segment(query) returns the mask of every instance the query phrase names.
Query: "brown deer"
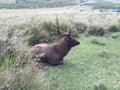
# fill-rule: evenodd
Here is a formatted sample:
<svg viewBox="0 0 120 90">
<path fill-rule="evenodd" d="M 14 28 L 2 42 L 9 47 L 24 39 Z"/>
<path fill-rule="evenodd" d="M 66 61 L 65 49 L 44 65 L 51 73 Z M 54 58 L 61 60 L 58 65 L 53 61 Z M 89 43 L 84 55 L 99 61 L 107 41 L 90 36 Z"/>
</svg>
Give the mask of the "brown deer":
<svg viewBox="0 0 120 90">
<path fill-rule="evenodd" d="M 71 49 L 73 47 L 79 44 L 80 44 L 80 42 L 74 39 L 70 36 L 71 32 L 71 30 L 69 30 L 69 31 L 65 33 L 65 32 L 60 34 L 64 35 L 62 36 L 64 37 L 59 41 L 60 42 L 54 45 L 49 45 L 46 43 L 38 44 L 32 47 L 31 50 L 32 56 L 35 57 L 37 55 L 44 53 L 45 55 L 41 57 L 40 56 L 40 61 L 50 63 L 48 64 L 57 65 L 63 64 L 63 59 L 68 53 Z M 59 27 L 58 29 L 58 33 L 60 33 Z M 57 22 L 56 22 L 58 26 L 58 24 L 58 20 L 56 20 Z"/>
</svg>

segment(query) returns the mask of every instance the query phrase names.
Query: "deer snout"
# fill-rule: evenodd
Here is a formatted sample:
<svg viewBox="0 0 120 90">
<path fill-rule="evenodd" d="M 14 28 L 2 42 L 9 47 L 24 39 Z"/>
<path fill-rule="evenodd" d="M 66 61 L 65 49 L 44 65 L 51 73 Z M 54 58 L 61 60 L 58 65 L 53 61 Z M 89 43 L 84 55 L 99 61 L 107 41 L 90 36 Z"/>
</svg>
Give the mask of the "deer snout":
<svg viewBox="0 0 120 90">
<path fill-rule="evenodd" d="M 78 41 L 76 41 L 76 45 L 79 45 L 81 43 Z"/>
</svg>

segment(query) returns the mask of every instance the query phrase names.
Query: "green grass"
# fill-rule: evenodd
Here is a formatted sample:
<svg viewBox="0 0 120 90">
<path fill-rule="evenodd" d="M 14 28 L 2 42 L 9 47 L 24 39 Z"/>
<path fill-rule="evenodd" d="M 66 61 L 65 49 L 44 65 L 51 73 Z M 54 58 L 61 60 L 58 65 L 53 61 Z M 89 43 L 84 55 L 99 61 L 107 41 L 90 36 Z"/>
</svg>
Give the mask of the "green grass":
<svg viewBox="0 0 120 90">
<path fill-rule="evenodd" d="M 84 5 L 92 6 L 94 10 L 95 9 L 120 9 L 120 4 L 115 3 L 104 0 L 103 1 L 99 0 L 94 3 L 87 3 Z"/>
<path fill-rule="evenodd" d="M 62 7 L 66 6 L 77 5 L 74 3 L 66 3 L 62 2 L 64 3 L 60 2 L 51 2 L 53 3 L 46 2 L 42 2 L 34 3 L 30 2 L 24 3 L 26 2 L 23 2 L 19 3 L 14 3 L 8 4 L 2 3 L 4 4 L 0 3 L 0 9 L 5 9 L 3 8 L 8 9 L 31 9 L 44 8 L 49 8 Z"/>
<path fill-rule="evenodd" d="M 26 32 L 27 30 L 36 29 L 40 30 L 39 23 L 41 26 L 41 23 L 36 21 L 40 21 L 45 19 L 40 16 L 41 19 L 37 19 L 39 18 L 33 16 L 32 18 L 36 20 L 32 20 L 23 15 L 24 19 L 16 19 L 16 17 L 10 17 L 14 14 L 10 14 L 11 16 L 7 18 L 1 14 L 1 21 L 7 20 L 5 22 L 1 22 L 0 35 L 0 40 L 5 40 L 3 39 L 9 36 L 10 40 L 16 40 L 14 36 L 18 36 L 17 41 L 13 42 L 13 46 L 17 52 L 13 52 L 15 53 L 15 57 L 12 58 L 16 59 L 9 62 L 11 63 L 5 61 L 9 61 L 9 55 L 8 57 L 3 53 L 4 57 L 3 62 L 5 64 L 0 66 L 0 90 L 4 88 L 4 90 L 5 90 L 6 87 L 8 90 L 120 90 L 120 32 L 109 32 L 104 34 L 106 35 L 102 36 L 98 36 L 90 35 L 85 36 L 84 33 L 80 34 L 78 40 L 82 43 L 78 46 L 74 47 L 64 59 L 64 65 L 55 66 L 47 65 L 46 64 L 40 67 L 40 69 L 34 65 L 34 59 L 30 59 L 30 49 L 31 47 L 27 45 L 29 36 L 30 35 L 26 36 L 31 32 Z M 78 26 L 82 24 L 78 22 L 73 24 L 73 28 L 80 29 L 82 28 Z M 62 18 L 63 22 L 67 23 L 68 22 L 65 16 L 60 14 Z M 55 17 L 50 14 L 49 18 L 54 20 L 54 18 Z M 117 22 L 113 22 L 116 27 L 118 26 Z M 116 16 L 111 15 L 110 18 L 114 18 Z M 61 24 L 63 28 L 67 24 Z M 95 21 L 100 25 L 99 19 L 98 21 Z M 103 23 L 103 28 L 107 26 Z M 110 25 L 111 27 L 111 23 L 107 23 L 109 27 Z M 47 15 L 45 17 L 48 21 L 50 20 L 46 17 Z M 19 15 L 21 16 L 16 16 L 21 18 L 23 16 Z M 94 20 L 98 20 L 96 16 Z M 82 26 L 88 26 L 85 22 L 85 25 Z M 24 21 L 25 19 L 25 22 L 21 22 L 19 21 Z M 11 22 L 15 22 L 13 23 L 11 25 Z M 97 23 L 93 23 L 91 24 L 95 24 Z M 90 14 L 91 16 L 91 13 L 87 13 Z M 31 22 L 28 21 L 33 21 Z M 45 27 L 47 26 L 46 24 Z M 98 28 L 100 27 L 95 27 Z M 0 55 L 2 54 L 1 52 Z"/>
<path fill-rule="evenodd" d="M 105 46 L 101 46 L 97 44 L 93 44 L 90 42 L 92 38 L 93 37 L 86 37 L 82 35 L 80 39 L 78 40 L 82 43 L 80 45 L 72 49 L 69 54 L 65 57 L 64 65 L 56 66 L 58 67 L 51 66 L 47 66 L 47 70 L 45 75 L 50 78 L 50 90 L 95 90 L 118 90 L 120 89 L 120 67 L 119 69 L 120 63 L 120 48 L 120 41 L 118 38 L 117 40 L 113 39 L 110 37 L 98 37 L 101 41 L 106 43 L 106 45 Z M 102 86 L 101 84 L 107 88 L 107 89 L 95 89 L 96 85 L 98 85 L 98 88 L 101 88 Z"/>
</svg>

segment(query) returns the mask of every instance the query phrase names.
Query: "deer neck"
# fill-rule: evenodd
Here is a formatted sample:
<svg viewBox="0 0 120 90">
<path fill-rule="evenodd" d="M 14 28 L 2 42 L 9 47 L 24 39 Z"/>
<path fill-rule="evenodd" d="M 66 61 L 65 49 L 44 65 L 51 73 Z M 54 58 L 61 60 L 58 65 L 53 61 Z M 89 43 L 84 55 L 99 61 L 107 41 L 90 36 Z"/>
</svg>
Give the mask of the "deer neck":
<svg viewBox="0 0 120 90">
<path fill-rule="evenodd" d="M 70 51 L 71 47 L 68 47 L 67 43 L 63 41 L 63 42 L 60 41 L 56 46 L 56 48 L 57 52 L 61 53 L 63 56 L 68 55 L 66 54 Z"/>
</svg>

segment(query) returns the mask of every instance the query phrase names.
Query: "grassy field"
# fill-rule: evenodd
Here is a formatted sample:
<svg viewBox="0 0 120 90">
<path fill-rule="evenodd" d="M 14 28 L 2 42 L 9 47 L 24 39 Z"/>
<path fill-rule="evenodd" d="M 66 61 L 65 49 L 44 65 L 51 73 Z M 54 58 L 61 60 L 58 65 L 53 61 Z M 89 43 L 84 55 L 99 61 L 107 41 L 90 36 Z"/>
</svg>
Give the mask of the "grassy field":
<svg viewBox="0 0 120 90">
<path fill-rule="evenodd" d="M 38 0 L 40 1 L 36 0 L 16 0 L 16 2 L 14 3 L 8 3 L 4 1 L 4 2 L 3 4 L 0 0 L 0 9 L 6 8 L 7 9 L 26 9 L 26 8 L 30 9 L 45 8 L 46 8 L 61 7 L 74 5 L 78 5 L 79 4 L 79 0 L 73 0 L 75 1 L 71 0 L 64 0 L 66 1 L 62 0 Z"/>
<path fill-rule="evenodd" d="M 81 43 L 82 44 L 72 49 L 68 56 L 65 58 L 65 62 L 64 65 L 56 67 L 48 66 L 47 67 L 48 69 L 45 75 L 51 78 L 50 80 L 51 84 L 50 86 L 50 90 L 119 90 L 120 88 L 120 70 L 119 68 L 120 64 L 119 60 L 120 58 L 119 47 L 120 43 L 119 42 L 120 40 L 118 39 L 112 39 L 111 37 L 85 37 L 84 35 L 80 35 L 80 39 L 79 40 Z M 94 44 L 90 41 L 94 38 L 95 38 L 99 40 L 101 42 L 105 43 L 105 46 L 102 46 L 98 44 Z M 108 89 L 103 89 L 106 88 Z"/>
<path fill-rule="evenodd" d="M 116 30 L 116 25 L 120 30 L 119 24 L 120 26 L 120 15 L 116 13 L 106 12 L 95 12 L 91 8 L 87 7 L 76 7 L 71 6 L 71 7 L 58 8 L 42 9 L 28 9 L 14 10 L 0 9 L 0 42 L 4 41 L 8 35 L 15 35 L 10 40 L 13 44 L 13 54 L 12 52 L 13 57 L 11 59 L 9 54 L 4 53 L 9 46 L 9 43 L 4 46 L 2 53 L 0 53 L 0 90 L 119 90 L 120 88 L 120 51 L 120 32 L 114 32 L 114 29 Z M 28 38 L 31 36 L 27 36 L 26 31 L 35 30 L 39 30 L 41 27 L 41 22 L 45 21 L 54 23 L 55 17 L 57 14 L 59 19 L 62 25 L 67 25 L 71 27 L 75 30 L 78 28 L 71 23 L 75 22 L 79 22 L 83 23 L 87 25 L 87 29 L 85 33 L 80 34 L 75 38 L 81 42 L 81 44 L 73 48 L 70 52 L 64 59 L 64 64 L 57 66 L 53 66 L 40 63 L 40 67 L 38 68 L 33 59 L 30 58 L 30 50 L 31 46 L 28 45 Z M 109 29 L 108 28 L 112 26 L 115 25 L 112 30 L 113 32 L 109 32 L 110 30 L 106 32 L 104 36 L 98 36 L 90 35 L 89 30 L 95 29 L 93 27 L 97 28 L 102 27 L 104 31 Z"/>
<path fill-rule="evenodd" d="M 93 7 L 93 9 L 118 9 L 119 10 L 120 9 L 120 5 L 119 2 L 117 3 L 114 2 L 118 2 L 116 1 L 112 0 L 114 1 L 106 0 L 96 0 L 96 2 L 94 3 L 86 3 L 86 5 L 89 5 Z"/>
</svg>

